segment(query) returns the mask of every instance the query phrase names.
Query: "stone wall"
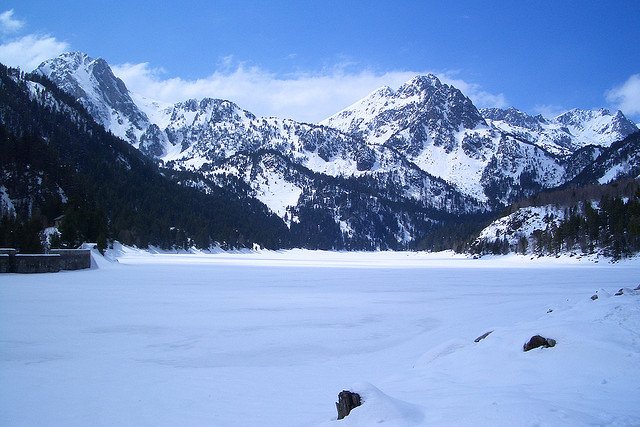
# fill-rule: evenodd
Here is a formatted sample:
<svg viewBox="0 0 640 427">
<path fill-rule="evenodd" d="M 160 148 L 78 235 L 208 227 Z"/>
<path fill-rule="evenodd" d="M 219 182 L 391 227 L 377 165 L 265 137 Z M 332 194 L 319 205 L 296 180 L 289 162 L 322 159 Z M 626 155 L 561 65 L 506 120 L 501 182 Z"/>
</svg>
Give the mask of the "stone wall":
<svg viewBox="0 0 640 427">
<path fill-rule="evenodd" d="M 14 256 L 17 252 L 17 250 L 13 248 L 0 248 L 0 256 L 5 255 L 9 258 L 7 260 L 3 259 L 0 263 L 2 263 L 2 267 L 0 267 L 0 273 L 13 272 L 14 270 Z M 3 268 L 7 268 L 6 270 Z"/>
<path fill-rule="evenodd" d="M 13 256 L 14 263 L 13 268 L 13 272 L 18 273 L 35 273 L 60 272 L 60 254 L 17 254 Z"/>
<path fill-rule="evenodd" d="M 73 270 L 86 269 L 91 267 L 91 257 L 90 250 L 82 249 L 52 249 L 48 252 L 51 254 L 56 254 L 60 255 L 60 270 Z"/>
<path fill-rule="evenodd" d="M 11 271 L 11 258 L 9 254 L 0 254 L 0 273 L 7 273 Z"/>
<path fill-rule="evenodd" d="M 0 273 L 33 273 L 58 272 L 61 270 L 75 270 L 91 268 L 91 252 L 87 249 L 57 249 L 51 250 L 49 254 L 17 254 L 15 249 L 7 248 L 0 248 Z"/>
</svg>

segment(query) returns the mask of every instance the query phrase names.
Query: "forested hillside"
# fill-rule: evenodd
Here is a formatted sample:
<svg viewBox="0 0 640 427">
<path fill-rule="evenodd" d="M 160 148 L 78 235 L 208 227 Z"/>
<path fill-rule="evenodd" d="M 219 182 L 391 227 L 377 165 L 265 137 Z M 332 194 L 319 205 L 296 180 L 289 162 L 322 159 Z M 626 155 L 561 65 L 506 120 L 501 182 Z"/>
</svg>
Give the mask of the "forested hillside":
<svg viewBox="0 0 640 427">
<path fill-rule="evenodd" d="M 600 254 L 616 259 L 630 256 L 640 251 L 640 183 L 634 178 L 622 178 L 606 185 L 592 184 L 581 186 L 572 185 L 552 191 L 542 193 L 513 205 L 497 220 L 480 232 L 479 236 L 466 244 L 461 245 L 459 249 L 477 254 L 505 254 L 511 252 L 539 255 L 557 255 L 561 253 L 572 253 L 577 255 L 592 254 Z"/>
<path fill-rule="evenodd" d="M 164 174 L 150 159 L 94 122 L 79 104 L 43 77 L 23 74 L 17 70 L 0 66 L 0 181 L 2 216 L 0 223 L 0 246 L 12 246 L 31 253 L 41 250 L 38 234 L 44 227 L 52 225 L 57 217 L 60 222 L 61 246 L 74 246 L 83 241 L 97 241 L 102 247 L 111 239 L 138 246 L 158 245 L 163 247 L 195 245 L 205 247 L 215 243 L 231 247 L 243 246 L 254 242 L 266 247 L 279 248 L 289 246 L 288 229 L 282 221 L 254 199 L 242 197 L 212 184 L 205 192 L 192 187 L 206 185 L 206 182 L 182 179 L 183 185 L 177 183 L 176 173 Z"/>
</svg>

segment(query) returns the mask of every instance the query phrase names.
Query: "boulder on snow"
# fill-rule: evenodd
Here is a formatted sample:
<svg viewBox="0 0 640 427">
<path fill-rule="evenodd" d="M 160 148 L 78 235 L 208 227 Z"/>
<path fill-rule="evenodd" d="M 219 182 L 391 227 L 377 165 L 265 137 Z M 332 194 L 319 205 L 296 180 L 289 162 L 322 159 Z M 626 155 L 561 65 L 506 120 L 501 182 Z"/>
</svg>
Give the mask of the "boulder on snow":
<svg viewBox="0 0 640 427">
<path fill-rule="evenodd" d="M 361 398 L 359 394 L 350 391 L 344 390 L 339 393 L 338 397 L 338 401 L 336 404 L 338 415 L 338 420 L 345 418 L 350 413 L 352 409 L 361 405 Z"/>
<path fill-rule="evenodd" d="M 598 299 L 598 295 L 596 294 L 595 294 L 591 296 L 591 300 L 596 300 Z"/>
<path fill-rule="evenodd" d="M 624 292 L 623 288 L 621 288 L 613 295 L 616 296 L 620 296 L 624 294 Z"/>
<path fill-rule="evenodd" d="M 492 330 L 481 335 L 473 341 L 477 343 L 484 339 L 490 334 L 494 331 Z"/>
<path fill-rule="evenodd" d="M 546 348 L 550 347 L 554 347 L 556 345 L 556 341 L 551 338 L 546 338 L 539 335 L 534 335 L 523 347 L 523 351 L 528 351 L 540 347 Z"/>
</svg>

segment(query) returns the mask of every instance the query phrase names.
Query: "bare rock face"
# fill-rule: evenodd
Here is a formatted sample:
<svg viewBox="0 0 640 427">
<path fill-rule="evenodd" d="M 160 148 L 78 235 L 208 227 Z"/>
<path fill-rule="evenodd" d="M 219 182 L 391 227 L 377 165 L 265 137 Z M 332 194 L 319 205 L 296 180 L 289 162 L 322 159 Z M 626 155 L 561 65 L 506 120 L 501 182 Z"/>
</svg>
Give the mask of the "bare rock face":
<svg viewBox="0 0 640 427">
<path fill-rule="evenodd" d="M 336 404 L 338 415 L 338 420 L 345 418 L 350 413 L 352 409 L 361 405 L 361 398 L 359 394 L 350 391 L 344 390 L 339 393 L 338 397 L 338 401 Z"/>
<path fill-rule="evenodd" d="M 556 346 L 556 341 L 551 338 L 546 338 L 539 335 L 534 335 L 523 347 L 523 351 L 528 351 L 540 347 L 547 348 Z"/>
</svg>

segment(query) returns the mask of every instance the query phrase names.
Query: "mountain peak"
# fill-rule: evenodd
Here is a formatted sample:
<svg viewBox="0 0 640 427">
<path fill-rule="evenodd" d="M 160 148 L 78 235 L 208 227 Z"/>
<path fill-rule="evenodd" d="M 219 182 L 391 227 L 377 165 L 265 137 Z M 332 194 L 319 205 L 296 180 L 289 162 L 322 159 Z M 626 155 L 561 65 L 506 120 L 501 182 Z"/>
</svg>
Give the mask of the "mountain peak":
<svg viewBox="0 0 640 427">
<path fill-rule="evenodd" d="M 92 59 L 87 53 L 79 51 L 72 51 L 68 52 L 65 52 L 61 53 L 58 57 L 53 59 L 54 60 L 58 59 L 62 60 L 66 60 L 70 62 L 73 61 L 89 61 L 87 62 L 93 61 L 93 57 Z"/>
<path fill-rule="evenodd" d="M 43 62 L 34 72 L 41 74 L 53 81 L 56 85 L 79 101 L 88 111 L 96 121 L 114 133 L 138 147 L 141 135 L 145 132 L 149 125 L 148 117 L 139 108 L 132 99 L 128 90 L 123 81 L 114 75 L 108 63 L 102 58 L 95 59 L 83 52 L 64 52 L 57 57 Z"/>
<path fill-rule="evenodd" d="M 409 85 L 425 87 L 436 87 L 442 84 L 438 77 L 431 73 L 424 75 L 417 75 L 407 82 L 406 81 L 405 85 Z"/>
<path fill-rule="evenodd" d="M 98 84 L 107 79 L 120 82 L 119 86 L 125 86 L 122 82 L 114 76 L 107 62 L 101 58 L 94 59 L 87 54 L 79 51 L 65 52 L 56 57 L 43 62 L 33 71 L 49 78 L 55 83 L 69 93 L 75 96 L 81 100 L 87 93 L 87 85 L 88 81 L 81 80 L 99 77 L 94 83 Z"/>
<path fill-rule="evenodd" d="M 386 85 L 377 89 L 368 96 L 368 97 L 372 97 L 387 98 L 395 95 L 395 91 L 390 87 Z"/>
<path fill-rule="evenodd" d="M 433 74 L 428 74 L 426 75 L 420 75 L 416 76 L 404 84 L 398 89 L 397 94 L 400 97 L 410 97 L 418 95 L 428 96 L 436 90 L 440 88 L 442 85 L 441 81 Z"/>
<path fill-rule="evenodd" d="M 470 130 L 486 123 L 472 102 L 455 87 L 443 83 L 433 73 L 414 77 L 399 87 L 397 91 L 384 87 L 379 89 L 335 115 L 325 120 L 321 124 L 341 130 L 341 131 L 366 138 L 376 145 L 386 144 L 400 150 L 417 154 L 422 152 L 426 144 L 444 145 L 446 150 L 452 150 L 456 145 L 456 136 L 462 128 Z"/>
<path fill-rule="evenodd" d="M 90 62 L 94 60 L 94 58 L 90 57 L 87 53 L 79 51 L 72 51 L 66 52 L 61 53 L 58 57 L 48 60 L 49 61 L 63 60 L 69 62 Z"/>
<path fill-rule="evenodd" d="M 89 68 L 94 63 L 98 62 L 108 66 L 106 62 L 102 58 L 94 59 L 84 52 L 76 51 L 65 52 L 54 58 L 42 62 L 34 71 L 46 75 L 50 74 L 54 71 L 61 72 L 72 72 L 81 68 Z"/>
<path fill-rule="evenodd" d="M 616 139 L 621 139 L 632 133 L 638 131 L 638 127 L 618 110 L 613 115 L 610 110 L 603 108 L 589 110 L 581 109 L 572 109 L 556 117 L 555 120 L 563 125 L 580 129 L 591 128 L 599 132 L 614 133 Z"/>
</svg>

